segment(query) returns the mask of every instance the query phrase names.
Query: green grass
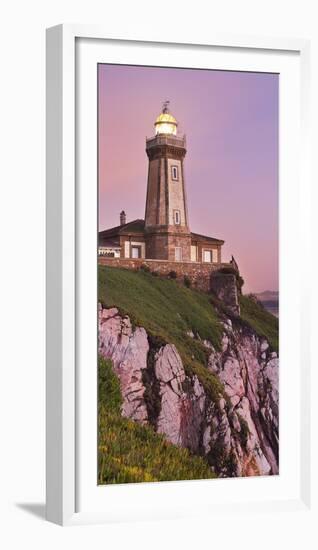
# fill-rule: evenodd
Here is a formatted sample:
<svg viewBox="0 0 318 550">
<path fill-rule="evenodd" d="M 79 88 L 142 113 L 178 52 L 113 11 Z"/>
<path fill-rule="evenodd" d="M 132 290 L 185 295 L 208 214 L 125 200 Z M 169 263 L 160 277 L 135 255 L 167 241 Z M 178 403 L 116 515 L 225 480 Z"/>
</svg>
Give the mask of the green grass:
<svg viewBox="0 0 318 550">
<path fill-rule="evenodd" d="M 146 426 L 142 426 L 121 416 L 120 412 L 121 398 L 119 381 L 112 369 L 111 361 L 99 358 L 99 450 L 98 455 L 99 463 L 98 484 L 124 483 L 214 478 L 215 476 L 208 465 L 202 458 L 191 455 L 188 450 L 177 447 L 166 441 L 164 437 L 154 432 L 153 428 Z"/>
<path fill-rule="evenodd" d="M 98 402 L 99 406 L 105 406 L 109 412 L 120 413 L 121 403 L 122 405 L 122 399 L 119 380 L 115 373 L 114 373 L 111 360 L 99 357 L 98 362 Z"/>
<path fill-rule="evenodd" d="M 279 344 L 279 323 L 277 318 L 266 310 L 262 305 L 248 296 L 240 296 L 241 318 L 251 326 L 259 336 L 265 337 L 274 351 L 278 352 Z"/>
<path fill-rule="evenodd" d="M 128 314 L 134 326 L 143 326 L 149 335 L 158 342 L 175 344 L 188 374 L 196 374 L 213 401 L 217 402 L 220 394 L 224 394 L 224 389 L 217 377 L 206 369 L 208 355 L 208 351 L 200 341 L 206 339 L 210 341 L 216 349 L 220 349 L 220 342 L 222 331 L 215 309 L 211 304 L 209 295 L 183 286 L 174 280 L 170 280 L 159 277 L 154 277 L 150 274 L 141 270 L 137 272 L 129 270 L 104 266 L 99 266 L 99 301 L 106 307 L 116 306 L 122 314 Z M 192 338 L 186 334 L 191 330 L 197 337 Z"/>
</svg>

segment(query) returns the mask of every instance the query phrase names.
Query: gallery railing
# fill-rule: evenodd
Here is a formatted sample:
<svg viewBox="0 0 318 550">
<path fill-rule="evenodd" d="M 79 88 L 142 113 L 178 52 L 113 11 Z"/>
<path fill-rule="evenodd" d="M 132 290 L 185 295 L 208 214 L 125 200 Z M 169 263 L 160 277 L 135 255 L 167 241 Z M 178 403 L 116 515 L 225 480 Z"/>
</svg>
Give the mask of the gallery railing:
<svg viewBox="0 0 318 550">
<path fill-rule="evenodd" d="M 169 145 L 179 147 L 183 147 L 183 149 L 186 145 L 186 137 L 185 135 L 181 137 L 176 136 L 162 135 L 157 135 L 155 136 L 150 138 L 146 138 L 146 144 L 147 148 L 150 148 L 154 146 L 163 145 Z"/>
</svg>

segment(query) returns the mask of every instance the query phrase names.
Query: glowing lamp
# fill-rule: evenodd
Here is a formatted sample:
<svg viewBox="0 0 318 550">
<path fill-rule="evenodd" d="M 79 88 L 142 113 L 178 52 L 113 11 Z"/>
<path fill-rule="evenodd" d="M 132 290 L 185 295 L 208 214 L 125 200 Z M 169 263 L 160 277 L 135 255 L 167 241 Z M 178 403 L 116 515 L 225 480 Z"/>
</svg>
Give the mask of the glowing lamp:
<svg viewBox="0 0 318 550">
<path fill-rule="evenodd" d="M 158 116 L 155 122 L 155 134 L 164 134 L 177 135 L 177 122 L 175 118 L 168 112 L 168 108 L 166 104 L 164 104 L 163 112 Z"/>
</svg>

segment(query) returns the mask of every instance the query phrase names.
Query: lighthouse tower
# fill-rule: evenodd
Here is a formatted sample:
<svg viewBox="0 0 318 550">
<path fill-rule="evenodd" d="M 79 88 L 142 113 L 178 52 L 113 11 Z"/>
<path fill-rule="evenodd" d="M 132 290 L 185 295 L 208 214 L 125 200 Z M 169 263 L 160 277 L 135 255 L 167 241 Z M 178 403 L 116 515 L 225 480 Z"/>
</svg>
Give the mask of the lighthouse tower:
<svg viewBox="0 0 318 550">
<path fill-rule="evenodd" d="M 186 152 L 186 144 L 185 137 L 177 134 L 177 122 L 170 112 L 168 107 L 169 101 L 163 103 L 162 113 L 158 116 L 155 122 L 155 136 L 146 140 L 146 151 L 149 161 L 145 221 L 146 257 L 172 261 L 191 261 L 191 236 L 189 228 L 187 204 L 184 175 L 184 160 Z"/>
</svg>

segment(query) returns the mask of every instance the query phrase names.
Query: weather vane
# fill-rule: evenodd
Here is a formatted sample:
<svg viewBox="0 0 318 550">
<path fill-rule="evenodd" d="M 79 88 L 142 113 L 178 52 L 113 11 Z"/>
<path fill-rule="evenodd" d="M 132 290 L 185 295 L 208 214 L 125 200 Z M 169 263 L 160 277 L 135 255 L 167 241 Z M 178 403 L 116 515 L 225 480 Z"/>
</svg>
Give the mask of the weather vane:
<svg viewBox="0 0 318 550">
<path fill-rule="evenodd" d="M 163 103 L 163 113 L 168 113 L 169 111 L 169 106 L 170 102 L 169 100 L 165 100 Z"/>
</svg>

